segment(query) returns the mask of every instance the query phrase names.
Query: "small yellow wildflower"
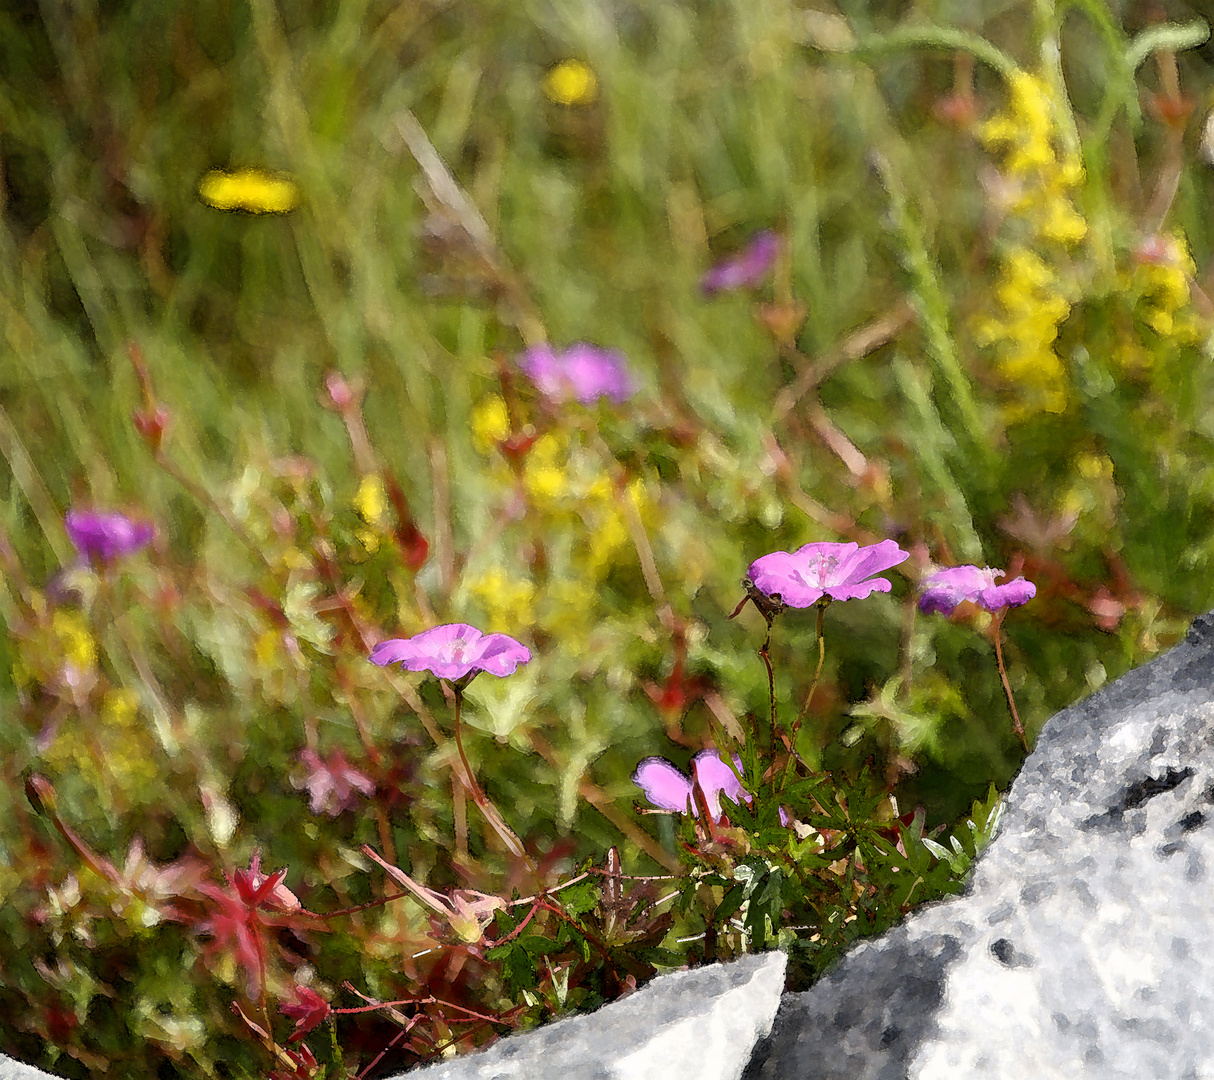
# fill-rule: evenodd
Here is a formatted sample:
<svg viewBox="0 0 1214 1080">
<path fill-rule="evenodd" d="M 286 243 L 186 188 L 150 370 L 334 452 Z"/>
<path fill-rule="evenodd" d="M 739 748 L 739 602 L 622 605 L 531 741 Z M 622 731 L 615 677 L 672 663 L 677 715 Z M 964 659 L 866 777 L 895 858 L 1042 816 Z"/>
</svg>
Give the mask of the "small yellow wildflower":
<svg viewBox="0 0 1214 1080">
<path fill-rule="evenodd" d="M 96 642 L 83 616 L 78 612 L 58 608 L 54 613 L 52 621 L 52 629 L 57 639 L 61 654 L 81 672 L 91 671 L 95 667 L 97 659 L 97 647 Z"/>
<path fill-rule="evenodd" d="M 280 635 L 278 631 L 272 630 L 266 630 L 258 637 L 254 647 L 254 657 L 259 668 L 265 669 L 281 666 L 281 658 Z"/>
<path fill-rule="evenodd" d="M 286 175 L 256 168 L 245 168 L 233 171 L 211 170 L 204 175 L 199 183 L 198 192 L 200 199 L 212 208 L 228 211 L 238 210 L 253 213 L 286 213 L 296 208 L 300 201 L 300 192 L 294 181 Z"/>
<path fill-rule="evenodd" d="M 467 581 L 466 586 L 471 596 L 481 605 L 486 615 L 487 625 L 511 627 L 528 624 L 533 621 L 536 587 L 530 580 L 509 577 L 499 565 L 491 568 L 480 576 Z"/>
<path fill-rule="evenodd" d="M 488 456 L 492 454 L 498 443 L 507 439 L 510 434 L 509 416 L 505 402 L 499 395 L 491 394 L 478 403 L 472 410 L 470 421 L 474 445 L 481 454 Z"/>
<path fill-rule="evenodd" d="M 629 532 L 623 513 L 613 506 L 604 518 L 596 522 L 590 536 L 589 555 L 590 570 L 596 578 L 601 578 L 614 561 L 616 552 L 625 547 L 629 539 Z"/>
<path fill-rule="evenodd" d="M 1190 281 L 1196 271 L 1186 240 L 1182 235 L 1170 234 L 1155 237 L 1141 245 L 1135 253 L 1135 268 L 1121 280 L 1121 288 L 1133 304 L 1137 318 L 1161 337 L 1169 338 L 1180 344 L 1197 345 L 1203 341 L 1207 329 L 1190 306 Z"/>
<path fill-rule="evenodd" d="M 555 103 L 567 106 L 586 106 L 594 103 L 598 96 L 598 80 L 592 69 L 582 61 L 575 59 L 567 59 L 557 64 L 547 72 L 543 82 L 543 89 L 545 96 Z"/>
<path fill-rule="evenodd" d="M 369 528 L 356 530 L 356 536 L 369 553 L 375 554 L 379 547 L 379 535 L 384 532 L 387 516 L 387 500 L 385 488 L 382 479 L 377 475 L 366 475 L 361 478 L 358 490 L 352 502 L 356 512 Z"/>
<path fill-rule="evenodd" d="M 387 513 L 387 502 L 385 489 L 382 479 L 376 475 L 367 475 L 362 477 L 358 490 L 353 502 L 356 511 L 363 521 L 373 528 L 381 527 Z"/>
<path fill-rule="evenodd" d="M 540 504 L 556 504 L 571 492 L 572 484 L 567 472 L 567 452 L 559 439 L 551 433 L 546 433 L 537 439 L 526 460 L 523 478 L 524 486 L 530 498 Z"/>
<path fill-rule="evenodd" d="M 112 802 L 115 795 L 138 796 L 155 784 L 160 775 L 155 747 L 146 728 L 138 722 L 138 699 L 132 691 L 121 688 L 108 690 L 103 697 L 96 722 L 87 737 L 83 735 L 79 717 L 66 719 L 42 757 L 44 765 L 53 772 L 74 773 L 84 778 L 107 804 Z"/>
</svg>

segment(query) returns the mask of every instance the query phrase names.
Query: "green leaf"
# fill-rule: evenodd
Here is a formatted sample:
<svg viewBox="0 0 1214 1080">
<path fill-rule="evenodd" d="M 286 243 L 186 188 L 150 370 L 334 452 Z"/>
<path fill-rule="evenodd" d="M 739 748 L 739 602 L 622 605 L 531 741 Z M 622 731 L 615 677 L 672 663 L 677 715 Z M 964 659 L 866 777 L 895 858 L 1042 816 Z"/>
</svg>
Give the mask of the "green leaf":
<svg viewBox="0 0 1214 1080">
<path fill-rule="evenodd" d="M 746 891 L 743 883 L 736 883 L 725 894 L 715 911 L 715 919 L 719 922 L 723 922 L 731 917 L 742 905 L 746 899 Z"/>
</svg>

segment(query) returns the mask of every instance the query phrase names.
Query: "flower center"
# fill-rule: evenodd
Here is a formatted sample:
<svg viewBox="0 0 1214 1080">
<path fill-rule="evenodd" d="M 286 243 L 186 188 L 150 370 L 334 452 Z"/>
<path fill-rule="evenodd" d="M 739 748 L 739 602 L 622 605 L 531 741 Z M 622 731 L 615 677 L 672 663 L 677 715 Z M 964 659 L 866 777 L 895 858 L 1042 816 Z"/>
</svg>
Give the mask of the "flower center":
<svg viewBox="0 0 1214 1080">
<path fill-rule="evenodd" d="M 809 568 L 816 587 L 823 587 L 828 584 L 828 579 L 832 579 L 839 560 L 837 556 L 829 555 L 823 555 Z"/>
</svg>

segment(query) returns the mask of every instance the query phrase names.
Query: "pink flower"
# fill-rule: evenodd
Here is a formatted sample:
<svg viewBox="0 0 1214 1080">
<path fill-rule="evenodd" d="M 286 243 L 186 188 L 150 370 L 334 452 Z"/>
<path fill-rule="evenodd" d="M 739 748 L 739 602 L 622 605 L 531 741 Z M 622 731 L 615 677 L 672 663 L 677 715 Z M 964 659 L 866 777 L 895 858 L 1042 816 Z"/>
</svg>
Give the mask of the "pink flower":
<svg viewBox="0 0 1214 1080">
<path fill-rule="evenodd" d="M 624 355 L 614 350 L 607 350 L 579 342 L 559 354 L 547 345 L 533 346 L 525 351 L 519 360 L 520 367 L 537 388 L 552 402 L 562 404 L 573 398 L 589 406 L 604 396 L 618 404 L 630 397 L 635 390 Z"/>
<path fill-rule="evenodd" d="M 484 634 L 470 625 L 457 623 L 438 626 L 410 638 L 386 640 L 374 647 L 370 660 L 381 667 L 399 661 L 406 671 L 428 671 L 437 677 L 452 680 L 462 680 L 482 671 L 497 676 L 511 675 L 519 664 L 531 660 L 530 650 L 508 635 L 498 633 Z"/>
<path fill-rule="evenodd" d="M 303 782 L 310 795 L 309 807 L 313 814 L 324 813 L 336 816 L 356 803 L 356 791 L 369 798 L 375 792 L 375 782 L 349 764 L 342 751 L 338 750 L 324 760 L 311 749 L 305 749 L 300 755 L 300 759 L 309 771 Z"/>
<path fill-rule="evenodd" d="M 245 973 L 248 997 L 256 997 L 263 960 L 260 942 L 263 928 L 268 925 L 260 909 L 288 915 L 301 912 L 301 901 L 282 883 L 287 871 L 284 867 L 268 876 L 262 874 L 260 852 L 253 854 L 248 870 L 238 870 L 227 876 L 228 888 L 222 888 L 210 883 L 203 883 L 198 888 L 212 903 L 210 914 L 198 924 L 198 931 L 214 939 L 207 953 L 231 957 Z"/>
<path fill-rule="evenodd" d="M 296 984 L 295 989 L 296 1002 L 280 1003 L 279 1010 L 284 1014 L 296 1020 L 296 1029 L 289 1037 L 288 1042 L 297 1042 L 332 1014 L 332 1009 L 328 1002 L 319 994 L 307 987 Z"/>
<path fill-rule="evenodd" d="M 118 512 L 79 511 L 73 510 L 65 515 L 65 528 L 69 539 L 83 559 L 100 562 L 109 562 L 140 550 L 151 542 L 155 531 L 150 523 L 135 521 Z"/>
<path fill-rule="evenodd" d="M 765 230 L 756 234 L 745 248 L 738 254 L 715 265 L 702 276 L 700 283 L 702 292 L 709 297 L 719 291 L 730 290 L 759 284 L 771 270 L 780 250 L 780 238 L 773 232 Z"/>
<path fill-rule="evenodd" d="M 921 585 L 922 593 L 919 603 L 921 611 L 949 614 L 963 601 L 974 602 L 989 611 L 1025 604 L 1036 595 L 1035 585 L 1021 576 L 1002 585 L 995 585 L 995 579 L 1004 576 L 1004 572 L 997 569 L 966 565 L 939 571 L 926 578 Z"/>
<path fill-rule="evenodd" d="M 283 868 L 268 876 L 262 873 L 260 852 L 256 851 L 251 858 L 248 870 L 236 870 L 229 878 L 229 883 L 243 903 L 251 909 L 262 907 L 286 911 L 296 911 L 301 909 L 301 902 L 283 883 L 288 870 Z"/>
<path fill-rule="evenodd" d="M 875 591 L 889 593 L 892 584 L 886 579 L 871 576 L 901 563 L 910 556 L 893 541 L 886 540 L 877 544 L 861 547 L 855 543 L 809 543 L 793 553 L 777 551 L 756 560 L 749 566 L 748 579 L 760 593 L 785 605 L 799 608 L 810 607 L 824 596 L 834 600 L 865 598 Z"/>
<path fill-rule="evenodd" d="M 650 803 L 661 809 L 698 816 L 698 807 L 693 795 L 693 780 L 685 776 L 675 765 L 662 757 L 649 757 L 640 762 L 633 775 L 633 781 L 639 786 Z M 749 802 L 751 797 L 743 788 L 734 772 L 715 750 L 708 749 L 696 754 L 692 761 L 692 776 L 703 792 L 712 819 L 715 823 L 721 819 L 720 798 L 722 794 L 735 803 Z M 735 757 L 735 763 L 741 768 L 741 760 Z"/>
</svg>

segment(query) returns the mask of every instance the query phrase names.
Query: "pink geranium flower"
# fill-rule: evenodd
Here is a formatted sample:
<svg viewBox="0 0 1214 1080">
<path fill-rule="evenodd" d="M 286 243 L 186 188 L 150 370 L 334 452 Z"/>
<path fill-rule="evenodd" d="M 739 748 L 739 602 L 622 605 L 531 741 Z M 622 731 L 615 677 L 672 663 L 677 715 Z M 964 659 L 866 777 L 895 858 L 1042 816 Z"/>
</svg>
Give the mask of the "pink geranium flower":
<svg viewBox="0 0 1214 1080">
<path fill-rule="evenodd" d="M 660 757 L 649 757 L 640 762 L 633 775 L 633 780 L 642 790 L 647 800 L 657 808 L 679 813 L 689 813 L 698 818 L 698 807 L 693 795 L 693 782 L 668 760 Z M 708 749 L 696 754 L 692 761 L 692 776 L 703 792 L 712 820 L 717 823 L 721 816 L 720 798 L 723 794 L 736 804 L 751 799 L 734 772 L 715 750 Z M 740 771 L 741 761 L 735 757 L 735 761 Z"/>
<path fill-rule="evenodd" d="M 65 529 L 69 539 L 83 559 L 98 562 L 109 562 L 138 551 L 150 543 L 155 533 L 151 523 L 136 521 L 118 512 L 78 511 L 73 509 L 65 515 Z"/>
<path fill-rule="evenodd" d="M 888 593 L 891 589 L 890 580 L 874 575 L 901 563 L 910 556 L 893 541 L 887 540 L 861 548 L 857 543 L 810 543 L 793 552 L 777 551 L 756 560 L 749 566 L 748 579 L 761 594 L 784 605 L 799 608 L 810 607 L 824 597 L 834 600 L 864 599 L 875 591 Z"/>
<path fill-rule="evenodd" d="M 311 749 L 305 749 L 300 755 L 301 762 L 309 769 L 302 785 L 308 790 L 310 798 L 309 804 L 312 814 L 326 813 L 331 816 L 336 816 L 357 802 L 356 792 L 369 798 L 375 791 L 375 783 L 367 776 L 349 764 L 342 751 L 338 750 L 324 760 Z"/>
<path fill-rule="evenodd" d="M 1019 606 L 1028 602 L 1036 593 L 1035 585 L 1021 576 L 1001 585 L 995 585 L 995 579 L 1004 576 L 1004 572 L 997 569 L 966 565 L 937 571 L 924 580 L 921 586 L 922 593 L 919 603 L 921 611 L 949 614 L 963 601 L 971 601 L 992 612 L 1004 607 Z"/>
<path fill-rule="evenodd" d="M 519 366 L 545 397 L 558 405 L 574 399 L 587 406 L 604 396 L 619 405 L 631 396 L 635 388 L 624 356 L 617 351 L 604 349 L 585 343 L 578 343 L 559 353 L 546 344 L 531 347 L 525 351 L 519 360 Z"/>
<path fill-rule="evenodd" d="M 484 634 L 470 625 L 457 623 L 438 626 L 410 638 L 386 640 L 375 646 L 370 655 L 371 662 L 381 666 L 399 662 L 405 670 L 430 672 L 437 677 L 455 681 L 469 678 L 482 671 L 499 677 L 512 674 L 520 664 L 531 660 L 531 652 L 513 637 L 499 633 Z"/>
<path fill-rule="evenodd" d="M 717 292 L 758 285 L 771 270 L 780 250 L 780 238 L 773 232 L 765 230 L 756 234 L 747 246 L 740 253 L 715 265 L 702 276 L 700 284 L 704 295 L 710 296 Z"/>
</svg>

